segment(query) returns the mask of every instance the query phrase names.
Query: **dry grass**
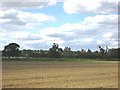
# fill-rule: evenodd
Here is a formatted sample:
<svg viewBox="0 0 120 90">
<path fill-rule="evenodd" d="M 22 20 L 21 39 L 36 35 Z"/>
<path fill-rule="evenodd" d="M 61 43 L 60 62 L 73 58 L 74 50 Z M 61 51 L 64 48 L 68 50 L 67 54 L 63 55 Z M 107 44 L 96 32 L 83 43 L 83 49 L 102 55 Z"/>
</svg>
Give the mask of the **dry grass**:
<svg viewBox="0 0 120 90">
<path fill-rule="evenodd" d="M 39 61 L 34 62 L 32 61 L 27 62 L 25 61 L 10 62 L 6 61 L 4 62 L 3 63 L 3 87 L 6 88 L 102 88 L 118 88 L 118 66 L 117 61 L 115 62 L 110 61 L 110 62 L 89 62 L 62 62 L 58 61 L 56 62 L 52 62 L 46 61 L 48 62 Z"/>
</svg>

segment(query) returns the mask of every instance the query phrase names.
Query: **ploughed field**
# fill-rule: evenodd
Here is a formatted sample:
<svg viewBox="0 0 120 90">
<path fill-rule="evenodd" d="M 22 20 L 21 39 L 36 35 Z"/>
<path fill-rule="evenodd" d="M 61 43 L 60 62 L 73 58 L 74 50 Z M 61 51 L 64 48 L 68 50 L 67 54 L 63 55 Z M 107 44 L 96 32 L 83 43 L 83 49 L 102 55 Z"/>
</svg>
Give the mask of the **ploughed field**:
<svg viewBox="0 0 120 90">
<path fill-rule="evenodd" d="M 27 61 L 10 61 L 6 60 L 8 61 L 3 61 L 2 67 L 3 65 L 2 78 L 3 83 L 2 81 L 3 88 L 118 88 L 118 62 L 116 61 L 105 61 L 83 62 L 78 61 L 74 62 L 58 61 L 31 61 L 33 60 Z"/>
</svg>

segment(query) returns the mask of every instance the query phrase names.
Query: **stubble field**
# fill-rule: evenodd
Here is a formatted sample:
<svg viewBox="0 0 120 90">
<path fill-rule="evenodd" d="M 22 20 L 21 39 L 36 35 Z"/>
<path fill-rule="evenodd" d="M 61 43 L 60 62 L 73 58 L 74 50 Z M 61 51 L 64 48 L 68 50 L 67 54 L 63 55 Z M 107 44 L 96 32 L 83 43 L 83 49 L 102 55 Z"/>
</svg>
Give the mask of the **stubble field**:
<svg viewBox="0 0 120 90">
<path fill-rule="evenodd" d="M 118 88 L 118 62 L 116 61 L 105 61 L 87 62 L 73 62 L 55 61 L 14 61 L 3 61 L 3 72 L 2 70 L 3 75 L 2 80 L 3 88 Z"/>
</svg>

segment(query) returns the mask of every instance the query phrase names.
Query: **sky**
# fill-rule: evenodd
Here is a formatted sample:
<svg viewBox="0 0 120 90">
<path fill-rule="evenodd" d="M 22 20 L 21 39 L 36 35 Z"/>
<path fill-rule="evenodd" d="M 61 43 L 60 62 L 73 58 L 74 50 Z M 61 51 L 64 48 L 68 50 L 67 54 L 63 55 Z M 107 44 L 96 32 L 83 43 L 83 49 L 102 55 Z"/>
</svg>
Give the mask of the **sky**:
<svg viewBox="0 0 120 90">
<path fill-rule="evenodd" d="M 47 50 L 51 47 L 53 43 L 58 43 L 61 48 L 67 47 L 71 47 L 72 50 L 77 50 L 86 49 L 97 50 L 99 45 L 103 46 L 104 47 L 108 42 L 109 44 L 109 48 L 117 48 L 118 46 L 118 1 L 120 0 L 36 0 L 32 1 L 28 0 L 10 0 L 12 1 L 7 0 L 3 0 L 0 4 L 3 7 L 0 7 L 0 27 L 1 25 L 0 32 L 0 50 L 3 50 L 5 45 L 7 45 L 10 43 L 16 43 L 20 45 L 20 49 L 29 49 L 38 50 L 42 49 Z"/>
</svg>

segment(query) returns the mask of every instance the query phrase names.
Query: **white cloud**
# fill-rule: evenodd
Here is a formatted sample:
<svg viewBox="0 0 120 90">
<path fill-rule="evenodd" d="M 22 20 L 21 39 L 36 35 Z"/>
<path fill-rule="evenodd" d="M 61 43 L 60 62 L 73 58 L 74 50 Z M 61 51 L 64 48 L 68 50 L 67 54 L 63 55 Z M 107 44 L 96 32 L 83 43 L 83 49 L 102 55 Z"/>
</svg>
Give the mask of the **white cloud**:
<svg viewBox="0 0 120 90">
<path fill-rule="evenodd" d="M 93 24 L 97 23 L 101 24 L 99 23 L 103 24 L 101 23 L 108 24 L 113 24 L 113 25 L 118 23 L 117 19 L 118 21 L 118 16 L 115 14 L 112 14 L 108 15 L 96 15 L 95 17 L 91 16 L 85 18 L 83 23 L 95 23 Z"/>
<path fill-rule="evenodd" d="M 43 23 L 46 22 L 55 22 L 56 20 L 56 18 L 52 16 L 41 13 L 36 13 L 26 12 L 14 9 L 10 9 L 8 10 L 0 10 L 1 13 L 2 11 L 2 15 L 0 15 L 1 16 L 0 19 L 1 17 L 0 21 L 1 20 L 0 24 L 2 24 L 2 28 L 8 30 L 9 28 L 9 31 L 18 30 L 28 29 L 29 27 L 29 29 L 32 28 L 39 26 Z"/>
<path fill-rule="evenodd" d="M 29 22 L 33 23 L 37 22 L 38 24 L 39 22 L 52 21 L 52 22 L 57 21 L 55 20 L 57 19 L 52 16 L 47 15 L 42 13 L 33 13 L 20 11 L 18 13 L 18 18 L 19 18 L 23 21 L 27 22 L 28 24 Z"/>
<path fill-rule="evenodd" d="M 32 45 L 33 44 L 39 43 L 37 42 L 42 43 L 43 40 L 41 39 L 40 35 L 36 33 L 32 33 L 28 31 L 16 31 L 10 32 L 6 31 L 2 30 L 4 31 L 0 30 L 0 40 L 1 46 L 0 50 L 3 50 L 4 47 L 2 47 L 8 44 L 13 42 L 18 43 L 21 47 L 21 49 L 26 48 L 27 49 L 31 49 L 29 48 L 33 49 L 33 48 L 28 46 L 27 45 L 31 44 L 32 47 Z M 38 48 L 34 48 L 35 49 L 36 49 Z"/>
<path fill-rule="evenodd" d="M 31 33 L 30 31 L 14 31 L 9 32 L 5 30 L 0 30 L 0 42 L 5 45 L 6 43 L 15 42 L 21 45 L 21 48 L 42 49 L 42 48 L 45 49 L 51 48 L 49 47 L 55 42 L 59 44 L 60 44 L 61 47 L 68 46 L 72 48 L 74 50 L 80 50 L 80 48 L 84 48 L 87 49 L 89 48 L 96 49 L 98 45 L 101 45 L 106 41 L 112 42 L 110 44 L 111 49 L 113 47 L 117 47 L 117 36 L 118 32 L 117 25 L 117 15 L 113 14 L 114 15 L 98 15 L 91 17 L 86 17 L 82 22 L 74 23 L 68 23 L 64 24 L 59 27 L 48 27 L 42 30 L 40 30 L 38 34 Z"/>
<path fill-rule="evenodd" d="M 11 9 L 9 8 L 14 9 L 19 9 L 32 8 L 41 8 L 49 6 L 56 5 L 57 1 L 55 0 L 2 0 L 0 4 L 2 4 L 2 9 Z"/>
<path fill-rule="evenodd" d="M 103 37 L 107 38 L 111 38 L 113 36 L 113 32 L 108 32 L 104 34 L 103 33 Z"/>
<path fill-rule="evenodd" d="M 90 43 L 95 39 L 91 38 L 85 38 L 81 40 L 85 43 Z"/>
<path fill-rule="evenodd" d="M 9 34 L 11 38 L 16 39 L 25 40 L 23 41 L 27 40 L 30 41 L 30 40 L 34 41 L 32 40 L 40 40 L 41 39 L 39 35 L 40 34 L 33 34 L 29 32 L 23 31 L 13 31 L 15 32 L 10 32 Z"/>
<path fill-rule="evenodd" d="M 0 43 L 4 45 L 13 42 L 15 42 L 21 45 L 21 49 L 25 48 L 28 49 L 28 48 L 35 49 L 49 49 L 53 42 L 59 43 L 61 47 L 68 46 L 75 50 L 80 50 L 80 48 L 84 48 L 86 49 L 90 48 L 94 49 L 96 48 L 98 44 L 102 44 L 104 41 L 108 41 L 112 42 L 110 47 L 116 47 L 117 45 L 117 39 L 118 29 L 117 25 L 118 21 L 118 17 L 116 14 L 104 15 L 98 15 L 86 17 L 82 21 L 74 23 L 67 23 L 57 27 L 47 27 L 41 30 L 36 34 L 37 33 L 32 33 L 31 30 L 38 30 L 39 27 L 46 22 L 55 22 L 56 20 L 56 18 L 52 16 L 41 13 L 35 13 L 25 12 L 21 10 L 11 9 L 7 10 L 0 10 L 1 24 L 3 24 L 2 26 L 2 30 L 0 30 Z M 83 2 L 87 1 L 86 0 L 82 2 L 84 9 L 82 7 L 80 11 L 79 9 L 82 3 L 78 3 L 82 0 L 75 0 L 75 2 L 71 2 L 73 0 L 69 0 L 69 1 L 65 1 L 64 5 L 66 2 L 70 2 L 71 4 L 69 4 L 68 3 L 69 9 L 71 11 L 67 11 L 68 10 L 65 6 L 67 14 L 68 13 L 80 13 L 82 9 L 83 10 L 86 12 L 91 12 L 98 13 L 97 11 L 97 9 L 101 7 L 101 0 L 95 1 L 95 6 L 91 4 L 89 6 L 89 2 L 87 5 Z M 108 12 L 105 11 L 101 12 L 101 10 L 99 13 L 104 13 L 102 12 L 110 13 L 111 13 L 112 10 Z M 90 6 L 90 9 L 87 8 L 85 7 Z M 115 2 L 111 0 L 112 1 L 109 0 L 109 2 Z M 2 45 L 0 49 L 4 49 L 2 47 Z M 96 6 L 96 3 L 97 4 L 99 5 Z M 69 5 L 70 5 L 72 6 L 70 7 Z"/>
<path fill-rule="evenodd" d="M 99 40 L 96 41 L 97 45 L 103 44 L 103 41 Z"/>
<path fill-rule="evenodd" d="M 86 47 L 85 48 L 97 47 L 99 43 L 100 44 L 105 43 L 103 42 L 107 41 L 111 42 L 111 46 L 117 47 L 115 46 L 116 44 L 113 45 L 113 42 L 116 42 L 116 39 L 119 38 L 114 36 L 117 36 L 118 33 L 117 22 L 118 24 L 117 20 L 118 18 L 116 14 L 111 14 L 113 15 L 99 15 L 87 17 L 81 22 L 75 23 L 68 23 L 55 28 L 56 27 L 47 27 L 46 29 L 40 30 L 40 34 L 47 42 L 53 40 L 63 46 L 67 45 L 73 48 L 74 49 L 79 49 L 80 47 L 82 48 Z"/>
<path fill-rule="evenodd" d="M 0 13 L 1 11 L 2 15 L 0 15 L 3 20 L 6 19 L 20 19 L 21 21 L 30 22 L 34 22 L 32 23 L 37 22 L 41 22 L 50 21 L 54 21 L 52 22 L 56 21 L 56 18 L 52 16 L 47 15 L 43 13 L 36 13 L 26 12 L 14 9 L 10 9 L 8 10 L 4 10 L 6 11 L 0 10 Z"/>
<path fill-rule="evenodd" d="M 119 0 L 65 0 L 64 3 L 63 7 L 65 12 L 70 14 L 79 13 L 93 13 L 106 14 L 113 13 L 117 13 L 117 10 L 118 6 L 117 8 Z"/>
<path fill-rule="evenodd" d="M 13 9 L 10 9 L 6 10 L 0 10 L 1 14 L 0 12 L 0 17 L 1 23 L 0 21 L 0 26 L 2 26 L 2 28 L 0 28 L 0 43 L 1 45 L 0 50 L 3 50 L 4 47 L 3 46 L 12 42 L 15 42 L 21 45 L 21 49 L 25 48 L 31 48 L 32 50 L 32 44 L 36 44 L 41 43 L 44 41 L 42 40 L 41 39 L 41 38 L 39 34 L 35 34 L 38 32 L 37 31 L 37 28 L 41 28 L 39 27 L 44 23 L 48 22 L 52 23 L 50 22 L 55 22 L 56 20 L 56 18 L 52 16 L 44 14 L 45 13 L 37 13 L 25 12 L 21 10 Z M 37 48 L 36 46 L 36 48 L 33 46 L 36 50 Z M 36 31 L 33 31 L 35 30 L 36 30 Z M 36 33 L 33 33 L 35 32 L 36 32 Z M 27 46 L 28 44 L 28 47 Z"/>
</svg>

